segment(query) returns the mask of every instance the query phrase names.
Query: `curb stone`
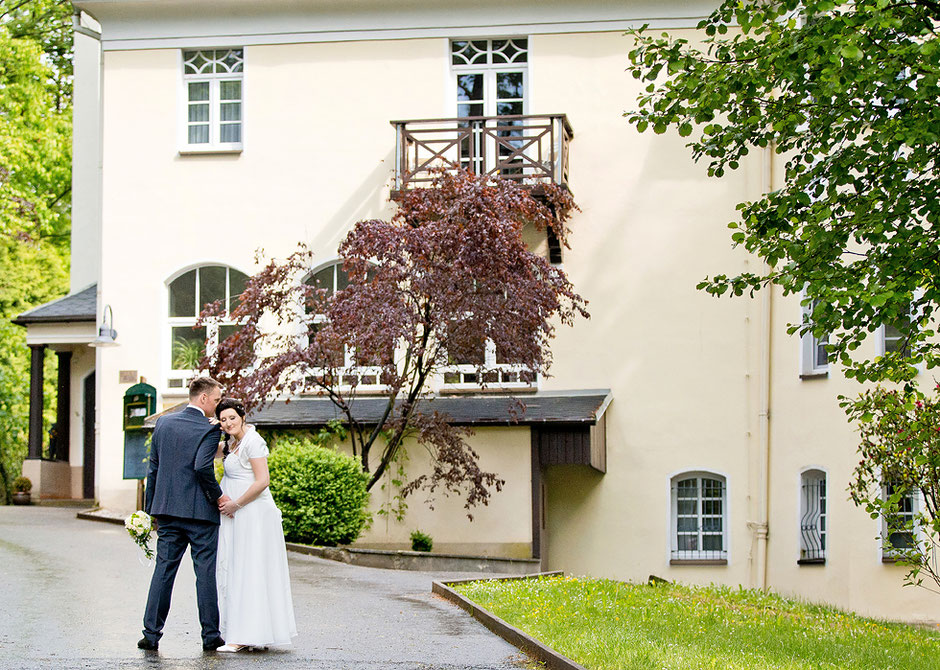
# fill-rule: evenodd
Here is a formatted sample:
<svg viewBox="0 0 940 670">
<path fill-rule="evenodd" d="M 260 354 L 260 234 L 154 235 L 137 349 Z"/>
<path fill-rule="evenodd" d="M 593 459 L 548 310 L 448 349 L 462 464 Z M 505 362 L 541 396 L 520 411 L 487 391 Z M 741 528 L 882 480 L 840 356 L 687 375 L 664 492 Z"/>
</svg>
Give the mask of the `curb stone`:
<svg viewBox="0 0 940 670">
<path fill-rule="evenodd" d="M 543 663 L 548 670 L 588 670 L 585 667 L 566 657 L 515 627 L 499 617 L 456 592 L 450 585 L 476 581 L 504 581 L 563 575 L 563 571 L 553 571 L 535 574 L 481 579 L 473 578 L 432 582 L 432 592 L 451 602 L 467 612 L 491 631 L 533 658 Z"/>
<path fill-rule="evenodd" d="M 518 575 L 532 574 L 538 570 L 539 559 L 512 559 L 495 557 L 417 552 L 400 550 L 392 551 L 343 547 L 321 547 L 285 542 L 287 550 L 298 553 L 358 566 L 386 569 L 438 572 L 464 572 L 485 574 Z M 79 519 L 124 525 L 125 516 L 112 510 L 93 508 L 76 513 Z"/>
</svg>

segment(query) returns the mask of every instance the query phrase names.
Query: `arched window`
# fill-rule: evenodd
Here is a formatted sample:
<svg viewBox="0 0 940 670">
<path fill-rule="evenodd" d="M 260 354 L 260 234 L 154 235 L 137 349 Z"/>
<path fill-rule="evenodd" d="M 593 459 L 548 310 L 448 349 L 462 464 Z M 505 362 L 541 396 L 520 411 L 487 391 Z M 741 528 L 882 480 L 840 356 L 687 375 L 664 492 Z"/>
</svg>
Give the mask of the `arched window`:
<svg viewBox="0 0 940 670">
<path fill-rule="evenodd" d="M 169 357 L 170 369 L 167 386 L 171 389 L 183 389 L 195 370 L 199 360 L 206 351 L 211 351 L 239 327 L 228 318 L 234 308 L 238 297 L 244 289 L 247 276 L 238 270 L 220 265 L 205 265 L 184 272 L 169 282 L 168 289 Z M 205 306 L 221 299 L 225 308 L 225 314 L 202 327 L 194 327 L 199 315 Z"/>
<path fill-rule="evenodd" d="M 352 347 L 346 346 L 331 353 L 330 365 L 339 376 L 339 385 L 347 388 L 355 386 L 361 390 L 376 390 L 383 387 L 380 383 L 381 373 L 381 363 L 363 365 L 361 361 L 356 361 Z M 304 279 L 304 283 L 319 289 L 325 289 L 327 298 L 349 286 L 349 280 L 341 261 L 334 261 L 313 271 Z M 306 310 L 307 328 L 305 333 L 310 337 L 326 319 L 326 315 L 315 312 L 308 306 Z M 305 387 L 310 392 L 316 390 L 316 381 L 325 371 L 321 369 L 313 369 L 307 373 Z"/>
<path fill-rule="evenodd" d="M 727 500 L 726 479 L 720 475 L 703 472 L 691 472 L 678 475 L 671 480 L 671 562 L 696 561 L 727 561 Z"/>
<path fill-rule="evenodd" d="M 825 562 L 827 546 L 827 510 L 826 475 L 823 471 L 815 469 L 804 471 L 801 476 L 800 513 L 800 563 L 820 563 Z"/>
</svg>

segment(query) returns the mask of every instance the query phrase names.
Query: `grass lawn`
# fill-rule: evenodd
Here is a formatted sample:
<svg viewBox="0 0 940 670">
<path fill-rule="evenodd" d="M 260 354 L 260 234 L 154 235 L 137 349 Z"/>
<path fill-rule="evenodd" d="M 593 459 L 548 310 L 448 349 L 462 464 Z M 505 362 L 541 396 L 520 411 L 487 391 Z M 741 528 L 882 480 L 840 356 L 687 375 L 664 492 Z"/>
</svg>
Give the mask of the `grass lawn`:
<svg viewBox="0 0 940 670">
<path fill-rule="evenodd" d="M 884 670 L 940 669 L 940 632 L 869 619 L 827 607 L 811 605 L 758 591 L 716 587 L 689 587 L 670 584 L 652 586 L 588 578 L 550 577 L 534 579 L 471 582 L 454 587 L 458 592 L 566 656 L 592 670 L 715 669 L 720 670 L 770 668 L 806 669 L 841 668 Z"/>
</svg>

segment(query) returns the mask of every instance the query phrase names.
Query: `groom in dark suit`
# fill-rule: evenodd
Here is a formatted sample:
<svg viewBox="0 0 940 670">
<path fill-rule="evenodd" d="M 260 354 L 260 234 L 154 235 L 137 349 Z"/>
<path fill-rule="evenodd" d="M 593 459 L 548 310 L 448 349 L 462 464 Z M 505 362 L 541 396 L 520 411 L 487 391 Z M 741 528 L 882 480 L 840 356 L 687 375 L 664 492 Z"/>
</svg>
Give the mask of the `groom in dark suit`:
<svg viewBox="0 0 940 670">
<path fill-rule="evenodd" d="M 189 388 L 189 403 L 185 410 L 159 418 L 153 431 L 147 480 L 145 511 L 154 518 L 158 536 L 156 561 L 143 621 L 143 638 L 137 643 L 140 649 L 156 650 L 168 614 L 175 577 L 185 549 L 189 545 L 196 578 L 197 601 L 204 650 L 213 651 L 225 643 L 220 636 L 216 576 L 217 541 L 220 522 L 218 504 L 227 500 L 215 479 L 214 460 L 220 440 L 220 427 L 208 421 L 222 397 L 221 385 L 211 377 L 193 379 Z"/>
</svg>

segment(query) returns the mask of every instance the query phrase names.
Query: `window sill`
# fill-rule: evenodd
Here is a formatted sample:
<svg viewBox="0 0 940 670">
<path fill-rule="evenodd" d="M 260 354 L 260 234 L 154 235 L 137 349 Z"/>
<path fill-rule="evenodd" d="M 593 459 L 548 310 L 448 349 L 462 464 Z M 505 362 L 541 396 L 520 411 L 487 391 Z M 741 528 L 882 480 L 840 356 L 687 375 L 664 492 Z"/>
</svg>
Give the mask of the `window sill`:
<svg viewBox="0 0 940 670">
<path fill-rule="evenodd" d="M 823 558 L 809 558 L 807 559 L 800 559 L 797 561 L 798 565 L 825 565 L 827 559 Z"/>
<path fill-rule="evenodd" d="M 357 386 L 354 393 L 355 397 L 387 397 L 390 391 L 389 387 L 365 386 Z M 298 396 L 306 398 L 327 397 L 326 393 L 323 389 L 310 388 L 306 388 L 298 391 Z M 348 399 L 353 395 L 353 387 L 349 386 L 340 386 L 336 389 Z"/>
<path fill-rule="evenodd" d="M 829 374 L 828 370 L 822 370 L 820 371 L 805 372 L 800 374 L 800 379 L 805 380 L 824 379 L 828 378 Z"/>
<path fill-rule="evenodd" d="M 900 557 L 893 556 L 887 555 L 882 555 L 882 564 L 897 564 L 900 559 Z"/>
<path fill-rule="evenodd" d="M 727 559 L 670 559 L 670 565 L 677 566 L 685 565 L 688 566 L 720 566 L 727 565 L 728 563 Z"/>
<path fill-rule="evenodd" d="M 442 386 L 439 390 L 439 395 L 470 395 L 485 394 L 492 395 L 527 394 L 535 394 L 538 390 L 537 386 L 532 385 L 512 387 L 498 386 L 493 385 L 485 388 L 478 387 L 472 388 L 466 388 Z"/>
<path fill-rule="evenodd" d="M 190 146 L 182 148 L 178 151 L 179 156 L 219 155 L 237 155 L 242 153 L 243 149 L 241 145 L 227 147 L 211 146 L 202 147 Z"/>
</svg>

